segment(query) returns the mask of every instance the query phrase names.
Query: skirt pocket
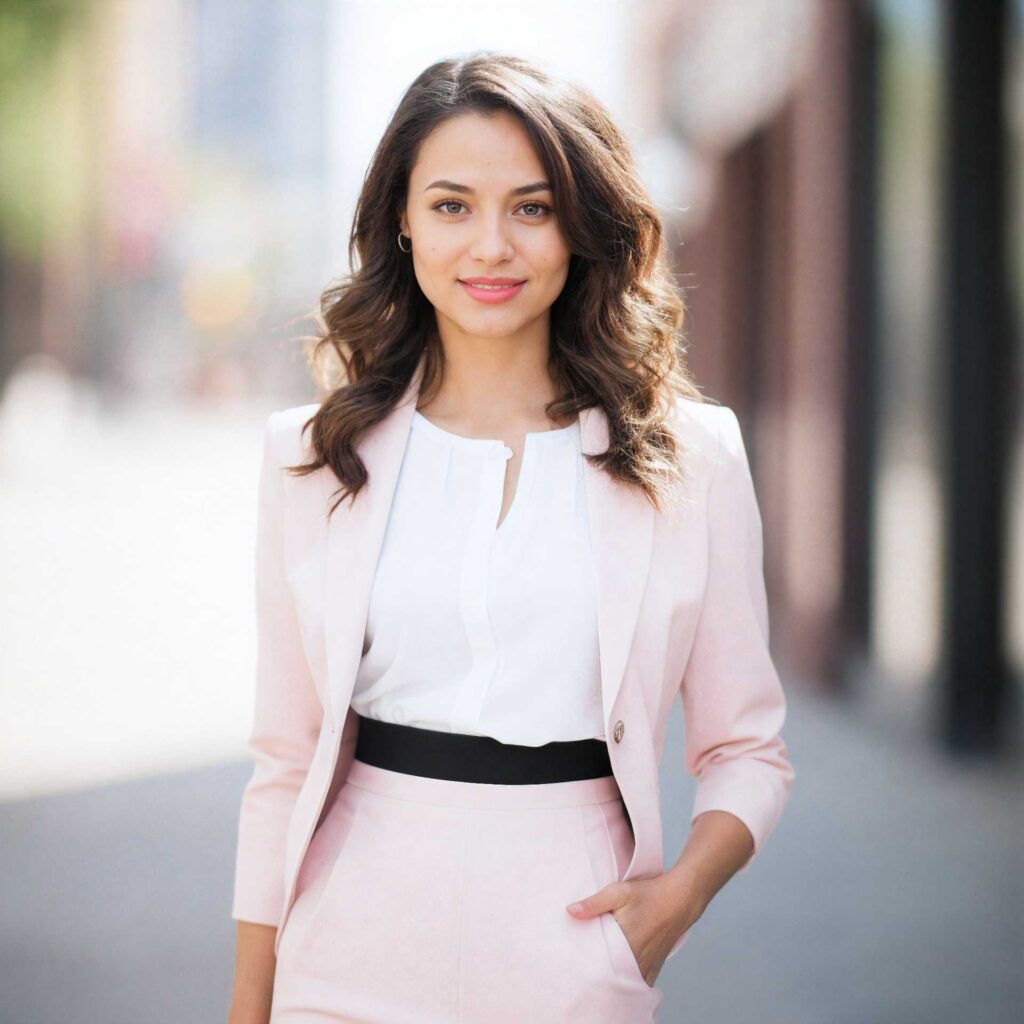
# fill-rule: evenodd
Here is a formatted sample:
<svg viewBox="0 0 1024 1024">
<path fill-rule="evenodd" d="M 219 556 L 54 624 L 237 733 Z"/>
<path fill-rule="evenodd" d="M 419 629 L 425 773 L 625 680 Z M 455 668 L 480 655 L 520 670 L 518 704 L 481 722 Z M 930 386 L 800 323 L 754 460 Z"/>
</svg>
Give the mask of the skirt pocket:
<svg viewBox="0 0 1024 1024">
<path fill-rule="evenodd" d="M 649 989 L 654 989 L 648 983 L 642 973 L 627 937 L 611 911 L 601 915 L 602 928 L 611 950 L 613 961 L 617 963 L 617 968 L 620 972 L 639 980 Z"/>
<path fill-rule="evenodd" d="M 623 806 L 620 801 L 589 805 L 581 809 L 585 841 L 595 891 L 622 879 L 630 854 L 632 837 Z M 647 983 L 624 931 L 612 912 L 608 911 L 599 916 L 607 959 L 613 972 L 627 982 L 642 986 L 649 993 L 660 995 L 655 986 Z"/>
<path fill-rule="evenodd" d="M 309 843 L 296 882 L 296 896 L 286 921 L 278 952 L 278 961 L 284 961 L 293 955 L 315 923 L 337 875 L 355 838 L 361 804 L 348 787 L 342 786 L 336 796 L 333 804 Z"/>
</svg>

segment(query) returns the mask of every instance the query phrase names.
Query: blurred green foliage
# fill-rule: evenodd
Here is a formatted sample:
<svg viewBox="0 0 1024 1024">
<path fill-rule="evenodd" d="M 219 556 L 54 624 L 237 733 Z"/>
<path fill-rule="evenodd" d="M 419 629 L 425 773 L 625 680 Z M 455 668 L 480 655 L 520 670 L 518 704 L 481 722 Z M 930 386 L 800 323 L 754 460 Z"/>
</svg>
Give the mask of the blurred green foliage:
<svg viewBox="0 0 1024 1024">
<path fill-rule="evenodd" d="M 58 87 L 60 60 L 70 42 L 87 27 L 92 5 L 86 0 L 0 0 L 0 244 L 8 255 L 27 260 L 38 259 L 46 238 L 66 225 L 80 207 L 84 195 L 76 164 L 81 162 L 82 135 L 74 130 L 80 111 L 68 108 L 67 98 Z"/>
</svg>

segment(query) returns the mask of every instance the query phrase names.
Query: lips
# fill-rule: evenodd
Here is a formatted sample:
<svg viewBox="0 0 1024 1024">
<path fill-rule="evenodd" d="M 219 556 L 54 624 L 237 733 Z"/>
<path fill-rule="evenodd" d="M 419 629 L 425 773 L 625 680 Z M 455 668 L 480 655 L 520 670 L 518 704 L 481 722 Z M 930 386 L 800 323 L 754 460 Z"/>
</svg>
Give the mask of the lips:
<svg viewBox="0 0 1024 1024">
<path fill-rule="evenodd" d="M 487 303 L 494 303 L 503 302 L 515 297 L 525 285 L 526 281 L 509 278 L 471 278 L 458 280 L 468 295 L 477 300 Z"/>
</svg>

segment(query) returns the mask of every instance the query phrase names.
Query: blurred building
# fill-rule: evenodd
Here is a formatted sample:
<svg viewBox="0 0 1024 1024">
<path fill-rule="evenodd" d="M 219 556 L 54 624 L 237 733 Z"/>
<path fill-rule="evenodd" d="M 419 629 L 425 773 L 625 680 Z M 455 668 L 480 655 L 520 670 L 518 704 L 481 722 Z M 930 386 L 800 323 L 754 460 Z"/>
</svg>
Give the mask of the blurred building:
<svg viewBox="0 0 1024 1024">
<path fill-rule="evenodd" d="M 647 129 L 669 139 L 657 152 L 675 152 L 679 198 L 690 203 L 673 216 L 681 281 L 688 290 L 690 359 L 707 393 L 735 407 L 744 427 L 765 519 L 767 572 L 773 610 L 773 641 L 783 662 L 823 691 L 866 698 L 878 713 L 910 728 L 930 728 L 952 750 L 1019 753 L 1021 680 L 1024 663 L 1024 517 L 1019 359 L 1015 361 L 1020 288 L 1021 10 L 1005 2 L 751 0 L 718 4 L 687 1 L 645 5 L 636 60 L 647 87 Z"/>
<path fill-rule="evenodd" d="M 113 0 L 97 3 L 55 0 L 35 5 L 0 1 L 0 32 L 29 45 L 8 47 L 7 86 L 0 116 L 18 145 L 4 148 L 0 289 L 6 318 L 0 334 L 0 380 L 30 352 L 47 352 L 72 373 L 95 379 L 111 402 L 128 394 L 231 396 L 307 377 L 290 337 L 310 331 L 310 322 L 294 322 L 315 306 L 317 274 L 327 258 L 321 214 L 325 204 L 326 0 L 297 4 L 260 0 L 241 11 L 227 0 Z"/>
</svg>

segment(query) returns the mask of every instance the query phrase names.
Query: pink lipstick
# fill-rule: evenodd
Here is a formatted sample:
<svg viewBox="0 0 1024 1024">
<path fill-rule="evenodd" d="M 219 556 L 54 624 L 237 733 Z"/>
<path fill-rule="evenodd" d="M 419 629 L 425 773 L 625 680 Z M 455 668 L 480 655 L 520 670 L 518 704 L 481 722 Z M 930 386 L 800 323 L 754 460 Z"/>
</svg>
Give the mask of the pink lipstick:
<svg viewBox="0 0 1024 1024">
<path fill-rule="evenodd" d="M 496 278 L 475 277 L 464 279 L 458 279 L 460 284 L 471 297 L 485 303 L 495 304 L 507 301 L 519 294 L 526 282 L 522 280 L 510 278 Z"/>
</svg>

